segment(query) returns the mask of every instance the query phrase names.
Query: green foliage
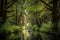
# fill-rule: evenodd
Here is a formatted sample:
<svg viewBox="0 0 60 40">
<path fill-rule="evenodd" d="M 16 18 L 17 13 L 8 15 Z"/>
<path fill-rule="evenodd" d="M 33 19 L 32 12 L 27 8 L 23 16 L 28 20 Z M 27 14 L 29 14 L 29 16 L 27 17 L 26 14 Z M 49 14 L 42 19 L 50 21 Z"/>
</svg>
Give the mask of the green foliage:
<svg viewBox="0 0 60 40">
<path fill-rule="evenodd" d="M 6 20 L 2 27 L 0 28 L 0 34 L 4 34 L 5 33 L 6 34 L 6 40 L 20 40 L 22 38 L 23 39 L 24 37 L 23 37 L 23 33 L 22 32 L 23 31 L 23 27 L 26 27 L 27 29 L 25 30 L 24 28 L 24 31 L 26 31 L 27 30 L 28 31 L 28 30 L 31 31 L 31 34 L 29 34 L 31 36 L 33 35 L 33 37 L 32 38 L 37 37 L 38 35 L 41 35 L 41 36 L 43 40 L 52 40 L 52 35 L 49 35 L 45 33 L 44 32 L 51 32 L 53 27 L 52 27 L 53 25 L 51 20 L 52 20 L 52 16 L 51 15 L 52 15 L 52 10 L 50 11 L 49 9 L 51 8 L 49 6 L 51 6 L 52 7 L 52 3 L 51 4 L 49 2 L 51 2 L 52 0 L 50 1 L 50 0 L 43 0 L 44 2 L 41 2 L 41 0 L 17 0 L 13 5 L 10 6 L 6 11 L 10 11 L 10 12 L 6 12 L 7 19 Z M 7 0 L 7 6 L 6 7 L 9 6 L 12 3 L 12 0 Z M 58 34 L 60 34 L 60 21 L 58 21 L 58 26 L 57 27 L 58 27 Z M 1 22 L 0 25 L 2 25 L 1 23 L 2 23 L 3 20 L 2 20 L 2 18 L 0 17 L 0 22 Z M 40 26 L 38 27 L 38 23 Z M 59 15 L 60 15 L 59 13 L 58 16 L 60 17 Z M 28 37 L 26 36 L 27 39 L 28 39 Z M 30 37 L 29 37 L 29 40 L 30 40 Z M 60 9 L 59 12 L 60 12 Z M 42 31 L 43 31 L 43 34 Z M 28 32 L 25 32 L 28 33 Z M 44 3 L 44 2 L 46 2 Z M 3 8 L 5 7 L 5 6 Z M 18 14 L 16 15 L 16 14 Z M 39 22 L 37 23 L 37 22 Z M 47 4 L 46 4 L 47 3 Z M 4 4 L 5 5 L 5 4 Z M 57 8 L 58 9 L 58 8 Z M 3 14 L 2 14 L 3 15 Z M 59 19 L 60 20 L 60 19 Z M 40 21 L 41 20 L 41 21 Z M 18 23 L 18 24 L 17 23 Z M 16 24 L 17 24 L 17 25 Z M 38 30 L 39 30 L 39 31 Z"/>
<path fill-rule="evenodd" d="M 27 10 L 32 11 L 34 12 L 39 11 L 43 9 L 44 9 L 44 7 L 42 3 L 40 3 L 36 5 L 28 6 Z"/>
<path fill-rule="evenodd" d="M 1 33 L 5 31 L 5 32 L 7 35 L 6 34 L 7 38 L 6 36 L 7 39 L 5 40 L 16 40 L 14 39 L 18 40 L 16 39 L 20 38 L 22 32 L 20 31 L 22 30 L 19 26 L 13 25 L 9 26 L 6 26 L 1 29 L 2 30 Z"/>
<path fill-rule="evenodd" d="M 51 31 L 52 25 L 52 23 L 50 22 L 46 23 L 43 23 L 41 28 L 39 29 L 42 31 L 47 31 L 45 32 Z"/>
</svg>

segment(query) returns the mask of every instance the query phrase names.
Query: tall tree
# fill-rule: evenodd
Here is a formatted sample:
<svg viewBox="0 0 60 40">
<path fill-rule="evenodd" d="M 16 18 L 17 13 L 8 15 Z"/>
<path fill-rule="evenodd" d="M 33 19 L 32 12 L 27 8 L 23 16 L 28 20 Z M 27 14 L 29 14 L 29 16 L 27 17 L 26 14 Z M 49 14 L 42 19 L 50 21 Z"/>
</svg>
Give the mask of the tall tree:
<svg viewBox="0 0 60 40">
<path fill-rule="evenodd" d="M 52 18 L 53 30 L 56 34 L 54 38 L 54 40 L 58 40 L 58 23 L 59 19 L 58 12 L 58 0 L 53 0 L 53 9 L 52 14 Z"/>
<path fill-rule="evenodd" d="M 0 28 L 2 28 L 5 23 L 7 19 L 7 9 L 10 8 L 16 2 L 16 0 L 13 0 L 9 4 L 7 3 L 7 0 L 1 0 L 1 6 L 0 6 L 1 8 L 0 8 L 0 17 L 2 21 L 0 21 L 1 23 L 0 23 Z M 3 30 L 3 32 L 0 33 L 0 35 L 1 37 L 0 37 L 0 40 L 6 40 L 7 33 L 5 32 L 5 30 Z M 11 3 L 12 2 L 12 3 Z M 8 4 L 8 5 L 7 4 Z"/>
<path fill-rule="evenodd" d="M 7 11 L 7 9 L 11 7 L 16 1 L 17 0 L 12 0 L 12 1 L 8 3 L 7 0 L 1 0 L 1 4 L 0 15 L 1 13 L 0 17 L 2 18 L 1 26 L 2 28 L 2 24 L 4 24 L 7 18 L 6 14 L 7 16 L 7 12 L 11 12 L 12 11 Z"/>
<path fill-rule="evenodd" d="M 51 0 L 53 1 L 49 2 L 53 4 L 53 6 L 52 8 L 49 4 L 42 0 L 39 0 L 42 2 L 49 7 L 47 9 L 53 12 L 51 13 L 52 19 L 52 25 L 53 23 L 52 28 L 53 33 L 54 31 L 55 36 L 53 36 L 53 40 L 58 40 L 58 25 L 59 17 L 58 14 L 59 14 L 58 10 L 59 12 L 58 8 L 59 10 L 58 5 L 59 0 Z"/>
</svg>

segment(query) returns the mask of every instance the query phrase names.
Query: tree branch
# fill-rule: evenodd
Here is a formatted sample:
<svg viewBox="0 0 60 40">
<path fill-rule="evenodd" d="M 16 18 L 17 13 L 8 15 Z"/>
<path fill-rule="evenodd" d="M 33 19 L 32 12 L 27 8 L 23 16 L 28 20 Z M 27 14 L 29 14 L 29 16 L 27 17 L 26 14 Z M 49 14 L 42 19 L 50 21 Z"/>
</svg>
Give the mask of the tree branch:
<svg viewBox="0 0 60 40">
<path fill-rule="evenodd" d="M 52 12 L 52 7 L 44 1 L 43 0 L 39 0 L 49 7 L 48 11 L 50 8 Z"/>
<path fill-rule="evenodd" d="M 51 8 L 46 7 L 48 10 L 53 11 Z"/>
<path fill-rule="evenodd" d="M 6 10 L 12 6 L 17 0 L 13 0 L 13 2 L 7 7 L 4 9 Z"/>
</svg>

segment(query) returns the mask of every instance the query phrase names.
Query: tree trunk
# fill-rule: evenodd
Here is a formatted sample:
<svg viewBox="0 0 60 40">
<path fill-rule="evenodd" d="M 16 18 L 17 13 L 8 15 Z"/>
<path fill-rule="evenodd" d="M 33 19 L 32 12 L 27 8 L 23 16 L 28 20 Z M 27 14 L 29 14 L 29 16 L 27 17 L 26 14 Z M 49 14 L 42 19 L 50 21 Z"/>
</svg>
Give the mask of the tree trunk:
<svg viewBox="0 0 60 40">
<path fill-rule="evenodd" d="M 53 28 L 52 32 L 53 30 L 56 35 L 53 37 L 53 40 L 58 40 L 58 36 L 57 38 L 58 34 L 58 19 L 59 21 L 58 12 L 58 8 L 57 10 L 58 6 L 57 7 L 58 3 L 58 0 L 53 0 L 53 7 L 52 16 L 52 20 Z"/>
</svg>

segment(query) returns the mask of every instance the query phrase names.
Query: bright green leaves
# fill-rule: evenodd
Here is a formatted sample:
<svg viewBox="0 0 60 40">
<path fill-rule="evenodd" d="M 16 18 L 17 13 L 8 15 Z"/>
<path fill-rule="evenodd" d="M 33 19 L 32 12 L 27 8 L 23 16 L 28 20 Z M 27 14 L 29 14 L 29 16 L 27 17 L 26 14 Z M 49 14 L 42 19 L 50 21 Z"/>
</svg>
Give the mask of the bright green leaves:
<svg viewBox="0 0 60 40">
<path fill-rule="evenodd" d="M 52 25 L 51 21 L 47 22 L 49 23 L 43 23 L 41 28 L 40 29 L 41 31 L 45 31 L 46 32 L 51 31 Z"/>
<path fill-rule="evenodd" d="M 4 31 L 7 35 L 6 34 L 7 38 L 6 36 L 7 40 L 14 40 L 20 38 L 21 34 L 21 28 L 19 26 L 13 25 L 9 26 L 9 24 L 7 27 L 7 25 L 1 29 L 3 33 Z"/>
<path fill-rule="evenodd" d="M 37 5 L 33 5 L 28 7 L 27 10 L 35 12 L 38 11 L 45 9 L 44 8 L 43 4 L 39 4 Z"/>
<path fill-rule="evenodd" d="M 2 28 L 2 30 L 6 30 L 5 31 L 13 33 L 14 31 L 18 30 L 18 32 L 22 30 L 21 29 L 20 27 L 15 25 L 10 25 L 12 26 L 6 26 Z"/>
</svg>

